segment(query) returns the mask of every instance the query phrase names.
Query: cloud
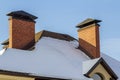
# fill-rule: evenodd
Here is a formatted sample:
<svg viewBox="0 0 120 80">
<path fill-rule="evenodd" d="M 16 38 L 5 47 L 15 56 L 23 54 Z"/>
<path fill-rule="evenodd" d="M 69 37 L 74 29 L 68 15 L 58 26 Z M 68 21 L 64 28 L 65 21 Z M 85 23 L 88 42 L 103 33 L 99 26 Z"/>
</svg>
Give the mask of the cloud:
<svg viewBox="0 0 120 80">
<path fill-rule="evenodd" d="M 111 39 L 107 39 L 101 42 L 101 50 L 102 52 L 107 54 L 108 55 L 117 59 L 118 60 L 119 59 L 120 61 L 120 38 L 115 38 Z"/>
</svg>

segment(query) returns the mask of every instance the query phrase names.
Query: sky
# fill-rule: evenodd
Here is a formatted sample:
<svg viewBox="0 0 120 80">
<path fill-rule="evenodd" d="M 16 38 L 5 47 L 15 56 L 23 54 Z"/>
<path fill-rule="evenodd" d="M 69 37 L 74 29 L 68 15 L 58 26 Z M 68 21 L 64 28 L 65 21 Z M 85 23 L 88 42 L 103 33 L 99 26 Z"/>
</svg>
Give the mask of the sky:
<svg viewBox="0 0 120 80">
<path fill-rule="evenodd" d="M 9 36 L 9 29 L 8 16 L 6 16 L 6 14 L 12 11 L 23 10 L 32 14 L 38 17 L 38 18 L 36 21 L 36 32 L 38 32 L 42 30 L 47 30 L 60 33 L 68 34 L 76 38 L 77 39 L 78 37 L 76 25 L 81 22 L 87 18 L 92 18 L 101 20 L 103 21 L 99 24 L 101 25 L 100 30 L 100 42 L 101 52 L 102 52 L 120 61 L 120 20 L 120 0 L 10 0 L 12 1 L 5 0 L 1 0 L 0 3 L 0 43 L 7 39 Z M 0 44 L 0 49 L 2 49 L 2 47 Z"/>
</svg>

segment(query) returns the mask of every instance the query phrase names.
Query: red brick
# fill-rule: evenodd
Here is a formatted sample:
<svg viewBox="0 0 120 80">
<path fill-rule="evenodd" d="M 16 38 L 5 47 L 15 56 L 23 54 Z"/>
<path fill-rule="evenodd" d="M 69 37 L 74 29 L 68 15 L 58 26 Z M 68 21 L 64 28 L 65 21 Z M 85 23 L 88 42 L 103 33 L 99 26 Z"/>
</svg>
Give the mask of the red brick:
<svg viewBox="0 0 120 80">
<path fill-rule="evenodd" d="M 9 27 L 9 33 L 10 31 L 9 38 L 9 48 L 13 48 L 22 49 L 31 42 L 33 42 L 34 44 L 35 40 L 35 22 L 25 20 L 19 19 L 17 19 L 10 17 L 9 22 L 10 26 Z"/>
</svg>

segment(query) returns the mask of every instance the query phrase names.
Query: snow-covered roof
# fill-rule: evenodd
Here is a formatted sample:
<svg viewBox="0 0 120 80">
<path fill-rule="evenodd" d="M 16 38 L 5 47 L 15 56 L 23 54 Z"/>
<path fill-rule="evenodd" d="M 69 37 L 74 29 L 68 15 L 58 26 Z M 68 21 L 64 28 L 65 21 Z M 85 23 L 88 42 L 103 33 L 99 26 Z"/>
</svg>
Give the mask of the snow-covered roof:
<svg viewBox="0 0 120 80">
<path fill-rule="evenodd" d="M 104 67 L 107 72 L 113 77 L 111 78 L 118 79 L 118 76 L 116 74 L 106 62 L 103 58 L 99 57 L 101 58 L 91 59 L 93 60 L 88 60 L 83 62 L 83 74 L 87 76 L 89 76 L 91 72 L 93 72 L 94 69 L 100 64 Z"/>
<path fill-rule="evenodd" d="M 95 58 L 97 59 L 88 60 L 83 62 L 83 74 L 85 74 L 97 63 L 100 58 Z"/>
<path fill-rule="evenodd" d="M 7 50 L 3 49 L 5 50 L 0 51 L 0 69 L 4 70 L 20 72 L 29 73 L 32 75 L 34 75 L 59 78 L 71 79 L 90 80 L 92 79 L 85 77 L 83 74 L 86 72 L 83 72 L 83 70 L 87 72 L 99 59 L 94 59 L 94 61 L 90 64 L 92 65 L 85 68 L 83 68 L 83 64 L 84 60 L 86 64 L 84 64 L 84 65 L 88 65 L 90 58 L 86 55 L 81 50 L 77 49 L 78 45 L 78 42 L 74 40 L 75 41 L 69 41 L 61 40 L 53 38 L 47 37 L 43 37 L 36 43 L 35 48 L 35 49 L 31 51 L 22 50 L 10 48 L 7 48 Z M 107 61 L 115 72 L 116 74 L 119 73 L 120 69 L 117 67 L 115 66 L 118 66 L 119 62 L 111 58 L 106 55 L 102 55 L 103 59 L 104 57 L 106 62 Z M 115 63 L 113 66 L 110 62 L 109 59 L 115 61 Z"/>
<path fill-rule="evenodd" d="M 15 49 L 9 48 L 0 56 L 0 69 L 14 71 L 21 72 L 25 72 L 29 73 L 43 76 L 56 77 L 68 78 L 73 79 L 71 78 L 78 79 L 84 77 L 83 75 L 82 77 L 82 62 L 89 59 L 89 57 L 87 56 L 81 51 L 75 48 L 78 45 L 77 42 L 73 41 L 69 42 L 69 41 L 60 40 L 47 37 L 42 37 L 36 45 L 34 50 L 32 51 L 28 51 Z M 2 53 L 4 51 L 3 49 Z"/>
<path fill-rule="evenodd" d="M 120 71 L 120 62 L 117 60 L 105 54 L 101 54 L 102 58 L 107 62 L 112 69 L 117 75 L 118 76 L 118 80 L 120 80 L 120 73 L 119 75 Z"/>
</svg>

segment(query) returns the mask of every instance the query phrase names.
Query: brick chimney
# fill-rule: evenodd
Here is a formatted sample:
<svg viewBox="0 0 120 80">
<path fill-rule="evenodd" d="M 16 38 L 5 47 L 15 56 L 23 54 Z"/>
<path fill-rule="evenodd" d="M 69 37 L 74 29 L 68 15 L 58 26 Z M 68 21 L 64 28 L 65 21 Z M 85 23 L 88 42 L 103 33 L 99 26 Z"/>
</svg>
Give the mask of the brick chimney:
<svg viewBox="0 0 120 80">
<path fill-rule="evenodd" d="M 100 57 L 100 47 L 99 32 L 99 26 L 101 25 L 97 24 L 102 21 L 98 20 L 89 18 L 87 19 L 79 24 L 78 23 L 77 28 L 80 28 L 78 30 L 79 44 L 79 48 L 84 52 L 91 58 L 93 59 L 96 58 Z"/>
<path fill-rule="evenodd" d="M 35 41 L 35 21 L 33 20 L 37 19 L 37 17 L 30 14 L 24 11 L 13 11 L 15 12 L 11 12 L 6 15 L 11 17 L 9 17 L 9 48 L 24 49 L 28 49 L 32 46 L 34 45 Z"/>
</svg>

